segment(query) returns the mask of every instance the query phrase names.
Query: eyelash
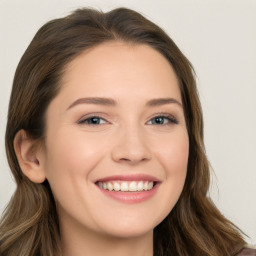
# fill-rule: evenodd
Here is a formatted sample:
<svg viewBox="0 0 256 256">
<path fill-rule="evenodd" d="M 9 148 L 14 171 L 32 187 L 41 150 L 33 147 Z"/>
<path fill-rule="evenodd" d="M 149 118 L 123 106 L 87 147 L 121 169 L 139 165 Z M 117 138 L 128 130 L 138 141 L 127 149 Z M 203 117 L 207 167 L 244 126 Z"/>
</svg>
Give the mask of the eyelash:
<svg viewBox="0 0 256 256">
<path fill-rule="evenodd" d="M 165 114 L 159 114 L 155 116 L 147 122 L 148 124 L 148 122 L 153 120 L 154 119 L 160 118 L 164 120 L 164 119 L 167 120 L 168 123 L 160 124 L 154 124 L 157 125 L 167 125 L 171 123 L 172 124 L 178 124 L 178 123 L 177 119 L 172 116 L 173 115 Z"/>
<path fill-rule="evenodd" d="M 95 125 L 101 125 L 106 123 L 109 121 L 107 121 L 103 118 L 99 116 L 92 116 L 90 117 L 85 118 L 87 119 L 83 119 L 78 122 L 78 124 Z M 161 114 L 161 113 L 157 115 L 150 119 L 147 123 L 155 119 L 156 121 L 157 117 L 159 120 L 160 118 L 164 120 L 164 119 L 167 120 L 167 123 L 159 124 L 151 124 L 153 125 L 157 125 L 155 126 L 162 125 L 167 125 L 171 123 L 172 124 L 178 124 L 177 118 L 176 120 L 172 115 L 166 114 Z M 104 123 L 90 123 L 93 119 L 97 119 L 97 121 L 102 120 L 104 120 Z"/>
<path fill-rule="evenodd" d="M 108 122 L 103 118 L 98 116 L 93 116 L 89 117 L 85 119 L 80 120 L 78 123 L 79 124 L 95 125 L 103 125 L 101 124 L 95 123 L 97 124 L 93 123 L 88 123 L 88 121 L 92 121 L 94 119 L 98 119 L 99 120 L 100 119 L 106 121 L 104 122 Z"/>
</svg>

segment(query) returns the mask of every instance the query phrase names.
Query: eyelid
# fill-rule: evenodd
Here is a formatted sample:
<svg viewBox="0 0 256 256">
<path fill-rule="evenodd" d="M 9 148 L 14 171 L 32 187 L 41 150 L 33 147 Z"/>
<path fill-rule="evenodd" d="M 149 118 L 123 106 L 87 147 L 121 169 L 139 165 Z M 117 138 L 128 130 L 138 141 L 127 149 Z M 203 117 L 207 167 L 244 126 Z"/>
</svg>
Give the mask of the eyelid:
<svg viewBox="0 0 256 256">
<path fill-rule="evenodd" d="M 106 123 L 110 123 L 107 119 L 103 117 L 98 113 L 93 113 L 86 115 L 81 118 L 76 122 L 79 124 L 87 124 L 85 123 L 85 121 L 90 119 L 92 118 L 96 118 L 104 120 L 105 121 L 104 125 Z M 88 124 L 86 125 L 97 125 L 95 124 Z M 100 125 L 102 125 L 101 123 Z"/>
<path fill-rule="evenodd" d="M 154 114 L 155 115 L 151 117 L 146 123 L 146 124 L 153 119 L 159 117 L 161 117 L 169 119 L 169 121 L 173 124 L 177 124 L 179 123 L 176 117 L 174 117 L 174 115 L 168 113 L 162 112 L 158 113 Z M 166 125 L 165 123 L 164 125 Z"/>
<path fill-rule="evenodd" d="M 174 124 L 178 124 L 179 122 L 175 116 L 169 113 L 163 112 L 158 112 L 160 113 L 155 113 L 152 117 L 151 115 L 150 119 L 145 123 L 148 124 L 148 122 L 153 121 L 151 120 L 158 117 L 162 117 L 168 119 L 169 119 L 170 123 Z M 107 118 L 103 117 L 104 115 L 104 113 L 91 113 L 84 116 L 77 121 L 78 124 L 86 124 L 85 121 L 91 118 L 96 118 L 104 120 L 105 122 L 104 124 L 108 123 L 112 123 L 108 121 Z M 95 125 L 97 124 L 87 124 L 90 125 Z M 97 125 L 102 125 L 103 124 L 99 124 Z M 169 125 L 167 124 L 162 124 L 165 125 Z"/>
</svg>

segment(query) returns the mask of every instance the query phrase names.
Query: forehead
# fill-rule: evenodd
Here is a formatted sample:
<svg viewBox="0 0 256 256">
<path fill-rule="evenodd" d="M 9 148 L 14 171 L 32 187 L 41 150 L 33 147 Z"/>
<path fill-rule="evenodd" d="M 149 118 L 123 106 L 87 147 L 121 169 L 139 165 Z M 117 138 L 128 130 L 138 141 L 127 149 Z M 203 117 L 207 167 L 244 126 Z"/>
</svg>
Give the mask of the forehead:
<svg viewBox="0 0 256 256">
<path fill-rule="evenodd" d="M 87 94 L 83 96 L 98 96 L 107 97 L 112 96 L 115 91 L 115 96 L 124 96 L 128 97 L 129 93 L 139 96 L 143 95 L 150 98 L 155 97 L 161 97 L 170 96 L 175 97 L 180 101 L 180 92 L 177 77 L 172 67 L 168 61 L 163 55 L 153 48 L 144 44 L 128 44 L 124 42 L 116 41 L 111 41 L 87 50 L 78 56 L 68 64 L 65 70 L 62 81 L 62 93 L 66 93 L 71 97 L 75 98 L 79 96 L 78 94 Z"/>
</svg>

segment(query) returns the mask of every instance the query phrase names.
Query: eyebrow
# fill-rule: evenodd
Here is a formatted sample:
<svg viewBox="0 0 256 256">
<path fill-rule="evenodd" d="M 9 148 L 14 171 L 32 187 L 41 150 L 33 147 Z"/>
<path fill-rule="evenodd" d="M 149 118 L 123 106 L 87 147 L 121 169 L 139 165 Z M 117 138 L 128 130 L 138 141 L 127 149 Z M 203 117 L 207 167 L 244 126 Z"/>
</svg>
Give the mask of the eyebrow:
<svg viewBox="0 0 256 256">
<path fill-rule="evenodd" d="M 94 97 L 90 97 L 86 98 L 80 98 L 71 104 L 67 109 L 67 110 L 74 107 L 75 106 L 81 104 L 90 104 L 108 106 L 116 106 L 117 104 L 118 103 L 114 100 L 110 98 Z M 164 105 L 169 104 L 173 104 L 173 103 L 178 105 L 182 108 L 182 104 L 177 100 L 173 98 L 156 98 L 158 99 L 153 99 L 149 100 L 146 104 L 146 106 L 151 107 Z"/>
<path fill-rule="evenodd" d="M 159 106 L 169 104 L 174 104 L 172 103 L 179 105 L 180 107 L 184 107 L 182 105 L 182 103 L 181 103 L 177 100 L 173 98 L 156 98 L 158 99 L 153 99 L 147 102 L 146 106 Z"/>
<path fill-rule="evenodd" d="M 93 97 L 90 97 L 86 98 L 81 98 L 72 103 L 68 108 L 69 109 L 77 105 L 82 104 L 93 104 L 98 105 L 113 106 L 117 105 L 115 100 L 114 102 L 114 100 L 109 98 Z"/>
</svg>

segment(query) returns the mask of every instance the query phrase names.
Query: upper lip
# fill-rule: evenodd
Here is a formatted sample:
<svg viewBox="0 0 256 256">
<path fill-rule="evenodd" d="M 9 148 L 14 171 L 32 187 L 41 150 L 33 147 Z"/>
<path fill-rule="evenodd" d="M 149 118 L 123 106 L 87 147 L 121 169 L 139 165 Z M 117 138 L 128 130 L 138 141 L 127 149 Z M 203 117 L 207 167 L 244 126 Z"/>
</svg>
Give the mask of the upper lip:
<svg viewBox="0 0 256 256">
<path fill-rule="evenodd" d="M 145 174 L 130 174 L 128 175 L 117 175 L 109 176 L 102 178 L 99 179 L 95 182 L 103 182 L 119 180 L 122 181 L 148 181 L 159 182 L 161 181 L 157 178 L 151 175 Z"/>
</svg>

